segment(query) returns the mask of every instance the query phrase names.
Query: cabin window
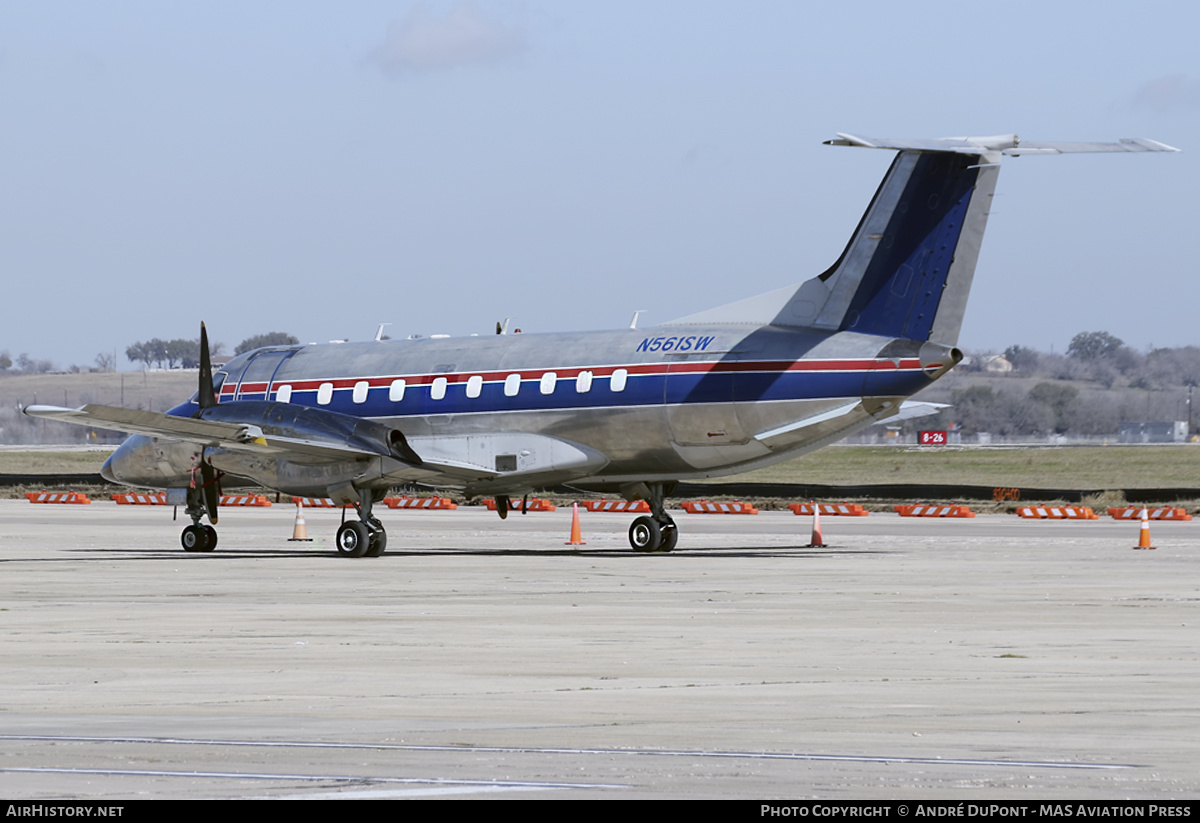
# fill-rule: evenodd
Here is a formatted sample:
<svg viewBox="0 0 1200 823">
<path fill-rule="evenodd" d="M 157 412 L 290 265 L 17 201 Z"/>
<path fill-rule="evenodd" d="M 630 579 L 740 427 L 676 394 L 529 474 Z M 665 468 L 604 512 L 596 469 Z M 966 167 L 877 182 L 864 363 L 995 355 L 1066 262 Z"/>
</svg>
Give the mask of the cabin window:
<svg viewBox="0 0 1200 823">
<path fill-rule="evenodd" d="M 446 394 L 448 381 L 447 377 L 438 377 L 432 382 L 431 389 L 431 399 L 436 400 L 443 400 Z"/>
<path fill-rule="evenodd" d="M 473 375 L 468 380 L 466 386 L 466 396 L 469 398 L 478 398 L 481 394 L 483 383 L 483 378 L 479 375 Z"/>
<path fill-rule="evenodd" d="M 540 392 L 544 395 L 548 395 L 553 394 L 557 380 L 557 372 L 546 372 L 541 377 L 539 386 Z"/>
<path fill-rule="evenodd" d="M 276 391 L 276 401 L 282 403 L 290 403 L 292 391 L 292 386 L 288 384 L 279 385 Z"/>
<path fill-rule="evenodd" d="M 589 392 L 591 388 L 593 377 L 593 371 L 584 370 L 579 373 L 576 380 L 576 391 L 581 394 Z"/>
<path fill-rule="evenodd" d="M 392 402 L 399 402 L 403 399 L 406 386 L 406 381 L 402 379 L 396 379 L 390 384 L 389 391 L 389 400 Z"/>
<path fill-rule="evenodd" d="M 367 400 L 369 388 L 369 381 L 357 381 L 353 388 L 352 398 L 354 403 L 361 404 Z"/>
<path fill-rule="evenodd" d="M 504 382 L 504 394 L 508 397 L 512 397 L 518 394 L 521 384 L 521 376 L 518 372 L 507 376 Z"/>
<path fill-rule="evenodd" d="M 324 382 L 318 387 L 317 396 L 317 403 L 320 405 L 329 405 L 332 399 L 334 388 L 332 382 Z"/>
<path fill-rule="evenodd" d="M 627 369 L 617 369 L 611 374 L 610 385 L 611 392 L 623 392 L 626 386 L 628 375 Z"/>
</svg>

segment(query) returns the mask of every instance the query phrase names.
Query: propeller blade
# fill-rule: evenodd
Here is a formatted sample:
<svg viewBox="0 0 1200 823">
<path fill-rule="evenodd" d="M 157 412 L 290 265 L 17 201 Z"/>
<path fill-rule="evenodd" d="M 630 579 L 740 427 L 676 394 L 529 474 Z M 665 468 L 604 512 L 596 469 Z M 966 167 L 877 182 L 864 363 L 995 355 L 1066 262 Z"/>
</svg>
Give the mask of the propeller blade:
<svg viewBox="0 0 1200 823">
<path fill-rule="evenodd" d="M 200 358 L 198 403 L 201 410 L 218 405 L 213 388 L 213 377 L 207 332 L 204 324 L 202 321 L 200 335 Z"/>
<path fill-rule="evenodd" d="M 202 459 L 200 464 L 202 485 L 206 510 L 210 521 L 215 526 L 218 521 L 219 488 L 217 482 L 216 470 L 208 463 Z"/>
</svg>

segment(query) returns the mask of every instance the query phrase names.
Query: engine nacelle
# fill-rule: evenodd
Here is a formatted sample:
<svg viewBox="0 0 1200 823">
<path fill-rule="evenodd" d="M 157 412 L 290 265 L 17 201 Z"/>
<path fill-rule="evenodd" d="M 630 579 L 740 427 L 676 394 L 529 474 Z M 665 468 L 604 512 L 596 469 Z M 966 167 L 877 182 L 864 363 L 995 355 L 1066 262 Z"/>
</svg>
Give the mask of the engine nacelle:
<svg viewBox="0 0 1200 823">
<path fill-rule="evenodd" d="M 284 403 L 264 401 L 236 401 L 221 404 L 205 409 L 198 415 L 202 419 L 258 427 L 266 437 L 284 437 L 358 448 L 414 466 L 423 464 L 421 459 L 409 445 L 402 432 L 374 421 L 330 411 Z"/>
</svg>

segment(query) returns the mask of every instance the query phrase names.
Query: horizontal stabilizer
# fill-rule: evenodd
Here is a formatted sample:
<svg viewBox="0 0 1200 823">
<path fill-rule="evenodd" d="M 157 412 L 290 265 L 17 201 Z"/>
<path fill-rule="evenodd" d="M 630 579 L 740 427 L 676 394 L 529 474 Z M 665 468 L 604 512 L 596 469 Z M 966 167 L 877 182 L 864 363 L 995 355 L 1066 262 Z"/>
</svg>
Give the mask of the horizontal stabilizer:
<svg viewBox="0 0 1200 823">
<path fill-rule="evenodd" d="M 826 145 L 932 152 L 947 152 L 971 154 L 998 152 L 1007 156 L 1018 156 L 1024 154 L 1052 154 L 1118 152 L 1179 152 L 1177 148 L 1147 138 L 1125 138 L 1115 142 L 1045 142 L 1023 141 L 1016 134 L 1000 135 L 985 137 L 964 137 L 923 139 L 869 138 L 839 132 L 837 138 L 825 142 Z"/>
<path fill-rule="evenodd" d="M 895 423 L 904 420 L 913 419 L 936 414 L 946 408 L 950 408 L 951 404 L 909 400 L 901 403 L 895 414 L 885 418 L 881 418 L 881 422 Z"/>
</svg>

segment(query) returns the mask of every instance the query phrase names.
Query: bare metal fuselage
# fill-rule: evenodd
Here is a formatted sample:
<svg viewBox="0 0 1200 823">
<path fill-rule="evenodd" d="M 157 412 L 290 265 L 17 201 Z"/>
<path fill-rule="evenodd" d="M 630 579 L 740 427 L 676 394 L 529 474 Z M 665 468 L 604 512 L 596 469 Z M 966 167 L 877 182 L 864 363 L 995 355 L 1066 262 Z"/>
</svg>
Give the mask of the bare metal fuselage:
<svg viewBox="0 0 1200 823">
<path fill-rule="evenodd" d="M 294 462 L 286 457 L 210 448 L 206 454 L 215 468 L 291 494 L 324 495 L 341 484 L 374 489 L 407 482 L 462 488 L 469 493 L 516 493 L 555 483 L 615 488 L 636 482 L 717 476 L 773 463 L 819 447 L 896 412 L 900 403 L 954 365 L 956 353 L 941 345 L 846 332 L 827 333 L 774 326 L 676 326 L 604 332 L 420 339 L 265 349 L 237 357 L 219 372 L 219 400 L 283 402 L 370 419 L 403 432 L 418 456 L 450 460 L 462 469 L 452 477 L 381 456 L 365 464 L 361 459 Z M 104 473 L 118 482 L 154 487 L 186 486 L 197 464 L 204 445 L 134 435 L 107 462 Z M 193 398 L 172 413 L 189 417 L 198 410 Z"/>
</svg>

